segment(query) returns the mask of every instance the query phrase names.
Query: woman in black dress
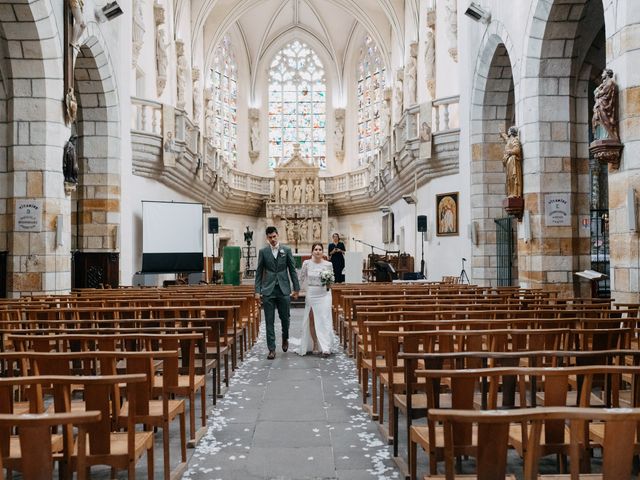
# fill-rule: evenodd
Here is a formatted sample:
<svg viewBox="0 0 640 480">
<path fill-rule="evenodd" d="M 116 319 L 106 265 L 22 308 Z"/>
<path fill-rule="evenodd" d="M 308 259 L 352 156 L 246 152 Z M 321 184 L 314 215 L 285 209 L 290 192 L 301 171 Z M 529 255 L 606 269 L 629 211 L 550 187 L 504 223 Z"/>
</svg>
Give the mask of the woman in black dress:
<svg viewBox="0 0 640 480">
<path fill-rule="evenodd" d="M 344 253 L 346 248 L 343 242 L 340 241 L 339 233 L 334 233 L 332 236 L 333 242 L 329 244 L 328 249 L 329 258 L 333 266 L 334 275 L 336 283 L 344 283 L 345 279 L 343 272 L 345 266 Z"/>
</svg>

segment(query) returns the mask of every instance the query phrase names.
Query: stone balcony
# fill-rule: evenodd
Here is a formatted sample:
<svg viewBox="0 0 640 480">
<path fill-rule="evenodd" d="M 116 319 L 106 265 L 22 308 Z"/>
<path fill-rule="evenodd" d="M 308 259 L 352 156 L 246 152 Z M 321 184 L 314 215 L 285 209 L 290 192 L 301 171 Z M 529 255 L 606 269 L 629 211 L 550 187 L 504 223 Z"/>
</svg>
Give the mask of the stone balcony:
<svg viewBox="0 0 640 480">
<path fill-rule="evenodd" d="M 345 174 L 323 177 L 323 190 L 330 207 L 329 215 L 342 215 L 375 211 L 379 206 L 395 202 L 405 194 L 412 192 L 416 183 L 419 187 L 433 178 L 458 173 L 459 127 L 457 113 L 459 96 L 435 100 L 430 106 L 432 114 L 431 131 L 420 133 L 420 109 L 424 111 L 425 105 L 409 108 L 372 160 L 365 166 Z M 222 153 L 217 151 L 206 138 L 199 147 L 199 129 L 181 110 L 175 109 L 175 166 L 165 166 L 162 161 L 162 103 L 132 97 L 133 109 L 131 131 L 133 174 L 153 179 L 177 191 L 218 211 L 263 217 L 265 202 L 270 198 L 273 188 L 271 177 L 263 177 L 240 171 L 229 164 Z"/>
</svg>

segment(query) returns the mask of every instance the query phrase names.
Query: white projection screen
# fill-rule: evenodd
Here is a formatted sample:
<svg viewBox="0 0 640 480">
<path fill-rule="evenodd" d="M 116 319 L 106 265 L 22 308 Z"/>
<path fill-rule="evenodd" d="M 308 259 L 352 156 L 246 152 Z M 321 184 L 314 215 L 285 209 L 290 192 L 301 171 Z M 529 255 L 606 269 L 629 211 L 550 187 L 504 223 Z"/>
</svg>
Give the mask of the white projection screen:
<svg viewBox="0 0 640 480">
<path fill-rule="evenodd" d="M 164 273 L 199 272 L 203 270 L 203 215 L 202 204 L 194 203 L 142 201 L 143 243 L 142 272 Z"/>
</svg>

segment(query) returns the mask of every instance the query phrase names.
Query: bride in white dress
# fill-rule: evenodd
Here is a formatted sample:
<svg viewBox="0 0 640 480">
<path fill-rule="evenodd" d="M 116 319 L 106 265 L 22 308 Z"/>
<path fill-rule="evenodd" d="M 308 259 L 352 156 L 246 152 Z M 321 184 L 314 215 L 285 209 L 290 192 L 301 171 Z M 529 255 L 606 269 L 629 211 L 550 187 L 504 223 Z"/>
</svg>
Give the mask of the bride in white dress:
<svg viewBox="0 0 640 480">
<path fill-rule="evenodd" d="M 300 279 L 300 283 L 306 290 L 304 315 L 301 340 L 297 351 L 298 355 L 304 355 L 310 351 L 314 353 L 321 353 L 326 357 L 331 353 L 331 349 L 334 339 L 331 310 L 332 300 L 331 290 L 321 284 L 320 273 L 328 269 L 332 271 L 333 267 L 331 263 L 323 259 L 323 247 L 321 243 L 314 243 L 312 247 L 312 258 L 303 262 Z"/>
</svg>

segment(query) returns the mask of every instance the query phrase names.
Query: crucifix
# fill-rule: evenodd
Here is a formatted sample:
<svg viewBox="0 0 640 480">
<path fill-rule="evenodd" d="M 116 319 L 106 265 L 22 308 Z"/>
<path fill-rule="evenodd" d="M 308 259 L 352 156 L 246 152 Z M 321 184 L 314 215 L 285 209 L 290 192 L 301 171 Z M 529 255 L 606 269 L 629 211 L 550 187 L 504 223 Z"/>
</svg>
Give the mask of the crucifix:
<svg viewBox="0 0 640 480">
<path fill-rule="evenodd" d="M 69 125 L 75 122 L 76 117 L 77 105 L 74 88 L 74 67 L 75 59 L 79 51 L 79 40 L 86 28 L 86 23 L 83 12 L 84 0 L 66 0 L 64 4 L 64 94 L 65 116 L 65 122 Z"/>
<path fill-rule="evenodd" d="M 306 222 L 306 218 L 302 218 L 298 216 L 297 211 L 292 219 L 284 217 L 286 230 L 287 234 L 287 239 L 292 238 L 294 242 L 295 253 L 298 254 L 298 244 L 301 239 L 302 241 L 301 229 Z"/>
</svg>

